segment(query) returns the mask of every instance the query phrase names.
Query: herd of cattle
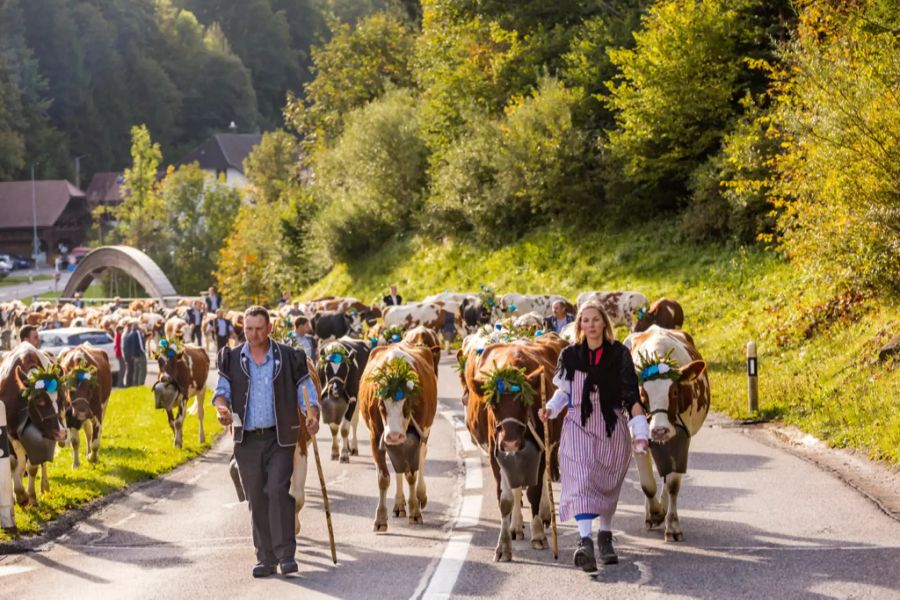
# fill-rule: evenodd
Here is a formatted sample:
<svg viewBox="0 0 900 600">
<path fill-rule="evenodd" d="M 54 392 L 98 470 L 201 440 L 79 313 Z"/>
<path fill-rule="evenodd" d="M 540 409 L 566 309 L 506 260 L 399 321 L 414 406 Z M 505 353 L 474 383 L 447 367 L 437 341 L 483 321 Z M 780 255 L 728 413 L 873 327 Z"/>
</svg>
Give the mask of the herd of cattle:
<svg viewBox="0 0 900 600">
<path fill-rule="evenodd" d="M 359 453 L 356 431 L 360 414 L 368 427 L 379 492 L 374 531 L 388 530 L 387 492 L 390 486 L 389 460 L 397 479 L 392 514 L 420 524 L 427 499 L 424 471 L 430 434 L 438 408 L 437 381 L 442 335 L 456 334 L 463 338 L 457 359 L 467 425 L 473 441 L 487 453 L 494 476 L 502 519 L 495 559 L 512 560 L 512 539 L 524 538 L 523 489 L 531 509 L 531 543 L 535 549 L 548 548 L 545 530 L 551 520 L 544 460 L 550 460 L 552 478 L 558 479 L 558 448 L 563 418 L 548 422 L 549 447 L 537 412 L 555 390 L 552 379 L 560 352 L 573 341 L 571 324 L 560 333 L 545 330 L 545 320 L 560 301 L 570 315 L 588 298 L 601 302 L 614 324 L 631 330 L 626 340 L 636 364 L 645 369 L 665 361 L 677 376 L 641 381 L 641 398 L 650 419 L 651 454 L 635 456 L 646 501 L 646 528 L 665 523 L 665 540 L 683 539 L 677 512 L 677 499 L 691 438 L 703 424 L 711 401 L 705 363 L 688 334 L 680 330 L 685 316 L 678 302 L 664 298 L 651 304 L 644 295 L 633 292 L 591 292 L 580 295 L 575 306 L 562 296 L 510 294 L 495 299 L 492 294 L 460 294 L 445 292 L 414 303 L 380 309 L 352 298 L 324 297 L 298 307 L 312 321 L 320 352 L 310 370 L 320 398 L 321 417 L 332 433 L 331 459 L 349 463 Z M 0 400 L 4 401 L 14 453 L 14 491 L 19 504 L 36 503 L 35 483 L 38 467 L 52 459 L 56 443 L 72 443 L 77 467 L 79 430 L 85 429 L 90 461 L 97 461 L 102 425 L 111 388 L 110 367 L 105 354 L 85 345 L 65 351 L 56 363 L 28 343 L 21 343 L 0 362 Z M 147 332 L 160 372 L 152 390 L 156 408 L 166 409 L 176 446 L 181 446 L 184 415 L 195 412 L 201 421 L 200 440 L 204 441 L 203 402 L 210 365 L 208 350 L 186 343 L 192 335 L 181 306 L 164 310 L 147 300 L 124 308 L 110 306 L 84 309 L 0 305 L 7 324 L 37 324 L 48 318 L 110 329 L 127 320 L 136 322 Z M 292 486 L 297 515 L 295 529 L 299 534 L 299 513 L 303 505 L 309 437 L 302 427 Z M 271 313 L 287 340 L 284 324 L 296 306 L 287 305 Z M 658 495 L 650 456 L 666 488 Z M 243 314 L 229 314 L 239 337 Z M 50 489 L 44 470 L 41 491 Z M 189 409 L 186 405 L 191 396 L 197 399 Z M 22 484 L 27 470 L 28 490 Z"/>
</svg>

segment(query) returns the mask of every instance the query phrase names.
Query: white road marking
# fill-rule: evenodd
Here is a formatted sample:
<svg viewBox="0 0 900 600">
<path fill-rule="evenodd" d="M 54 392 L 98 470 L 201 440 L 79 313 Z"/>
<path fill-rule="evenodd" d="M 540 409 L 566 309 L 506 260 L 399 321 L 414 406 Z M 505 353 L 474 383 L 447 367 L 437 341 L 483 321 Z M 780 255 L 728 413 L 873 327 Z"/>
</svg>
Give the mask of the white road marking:
<svg viewBox="0 0 900 600">
<path fill-rule="evenodd" d="M 0 566 L 0 577 L 15 575 L 34 570 L 37 568 L 32 566 L 16 565 L 10 565 L 8 566 Z"/>
<path fill-rule="evenodd" d="M 441 409 L 441 413 L 454 427 L 464 467 L 465 475 L 461 488 L 457 488 L 462 499 L 456 518 L 450 529 L 450 537 L 446 547 L 435 569 L 431 571 L 431 564 L 411 597 L 433 600 L 450 598 L 454 587 L 465 561 L 473 536 L 472 532 L 462 531 L 454 534 L 454 530 L 478 525 L 481 511 L 483 483 L 480 449 L 473 445 L 463 419 L 458 418 L 458 411 L 450 411 Z M 423 593 L 421 590 L 426 580 L 428 584 Z"/>
</svg>

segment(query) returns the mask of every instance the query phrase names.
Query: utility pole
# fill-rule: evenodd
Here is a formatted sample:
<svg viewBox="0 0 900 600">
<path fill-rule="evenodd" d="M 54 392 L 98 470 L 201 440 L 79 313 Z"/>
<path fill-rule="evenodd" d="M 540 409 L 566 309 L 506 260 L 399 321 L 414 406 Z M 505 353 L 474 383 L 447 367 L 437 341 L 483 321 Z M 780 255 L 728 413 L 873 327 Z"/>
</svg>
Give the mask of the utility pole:
<svg viewBox="0 0 900 600">
<path fill-rule="evenodd" d="M 81 189 L 80 182 L 80 161 L 82 158 L 89 157 L 91 154 L 86 154 L 79 156 L 75 157 L 75 173 L 76 171 L 75 180 L 76 188 Z"/>
<path fill-rule="evenodd" d="M 35 167 L 40 163 L 32 163 L 31 168 L 32 192 L 33 224 L 33 257 L 35 264 L 35 268 L 37 268 L 38 264 L 39 244 L 37 234 L 36 202 Z"/>
</svg>

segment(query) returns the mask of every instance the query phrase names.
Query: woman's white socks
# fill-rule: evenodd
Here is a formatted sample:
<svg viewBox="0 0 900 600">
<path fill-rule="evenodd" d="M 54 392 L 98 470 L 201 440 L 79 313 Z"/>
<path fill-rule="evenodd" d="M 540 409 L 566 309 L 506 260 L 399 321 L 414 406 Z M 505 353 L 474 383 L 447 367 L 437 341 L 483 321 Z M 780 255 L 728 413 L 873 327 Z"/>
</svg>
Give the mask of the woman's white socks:
<svg viewBox="0 0 900 600">
<path fill-rule="evenodd" d="M 593 519 L 584 519 L 576 521 L 578 527 L 580 538 L 588 537 L 588 538 L 592 537 L 592 527 Z"/>
</svg>

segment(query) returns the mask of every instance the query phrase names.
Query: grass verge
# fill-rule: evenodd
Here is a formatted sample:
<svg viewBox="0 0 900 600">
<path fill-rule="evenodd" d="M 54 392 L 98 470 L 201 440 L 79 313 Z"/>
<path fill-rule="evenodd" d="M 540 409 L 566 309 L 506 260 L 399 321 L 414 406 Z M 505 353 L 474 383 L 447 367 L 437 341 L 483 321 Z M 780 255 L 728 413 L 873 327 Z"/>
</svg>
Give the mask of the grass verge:
<svg viewBox="0 0 900 600">
<path fill-rule="evenodd" d="M 0 287 L 30 283 L 28 275 L 8 275 L 9 276 L 0 279 Z M 36 275 L 31 279 L 35 282 L 48 280 L 52 279 L 52 276 L 46 275 Z"/>
<path fill-rule="evenodd" d="M 56 457 L 48 466 L 51 489 L 47 494 L 38 493 L 39 506 L 24 508 L 16 506 L 15 517 L 19 535 L 38 534 L 44 525 L 67 511 L 139 481 L 154 478 L 203 453 L 222 431 L 214 410 L 204 410 L 204 423 L 207 443 L 199 444 L 199 424 L 196 416 L 188 415 L 184 422 L 183 449 L 174 448 L 174 436 L 168 426 L 165 411 L 154 409 L 152 393 L 145 386 L 112 391 L 108 406 L 97 465 L 87 462 L 85 454 L 86 445 L 82 434 L 80 452 L 82 465 L 76 470 L 72 468 L 72 451 L 70 447 L 57 449 Z M 0 541 L 9 541 L 14 537 L 5 532 L 0 532 Z"/>
<path fill-rule="evenodd" d="M 685 311 L 685 330 L 691 333 L 708 364 L 713 394 L 713 409 L 735 418 L 754 417 L 791 423 L 834 446 L 863 450 L 869 457 L 900 466 L 900 371 L 893 362 L 878 363 L 877 351 L 891 336 L 900 333 L 900 308 L 895 301 L 866 298 L 844 311 L 827 292 L 811 284 L 809 278 L 773 253 L 752 247 L 679 242 L 673 224 L 652 221 L 637 229 L 587 232 L 552 228 L 534 232 L 514 244 L 487 249 L 466 243 L 409 238 L 391 242 L 379 251 L 351 264 L 340 264 L 303 294 L 307 299 L 327 293 L 357 296 L 367 302 L 380 301 L 390 283 L 397 283 L 404 298 L 413 299 L 445 290 L 471 291 L 486 283 L 498 292 L 559 293 L 573 299 L 584 290 L 635 290 L 653 299 L 665 296 L 679 300 Z M 760 351 L 760 410 L 752 416 L 747 408 L 745 344 L 755 339 Z"/>
</svg>

